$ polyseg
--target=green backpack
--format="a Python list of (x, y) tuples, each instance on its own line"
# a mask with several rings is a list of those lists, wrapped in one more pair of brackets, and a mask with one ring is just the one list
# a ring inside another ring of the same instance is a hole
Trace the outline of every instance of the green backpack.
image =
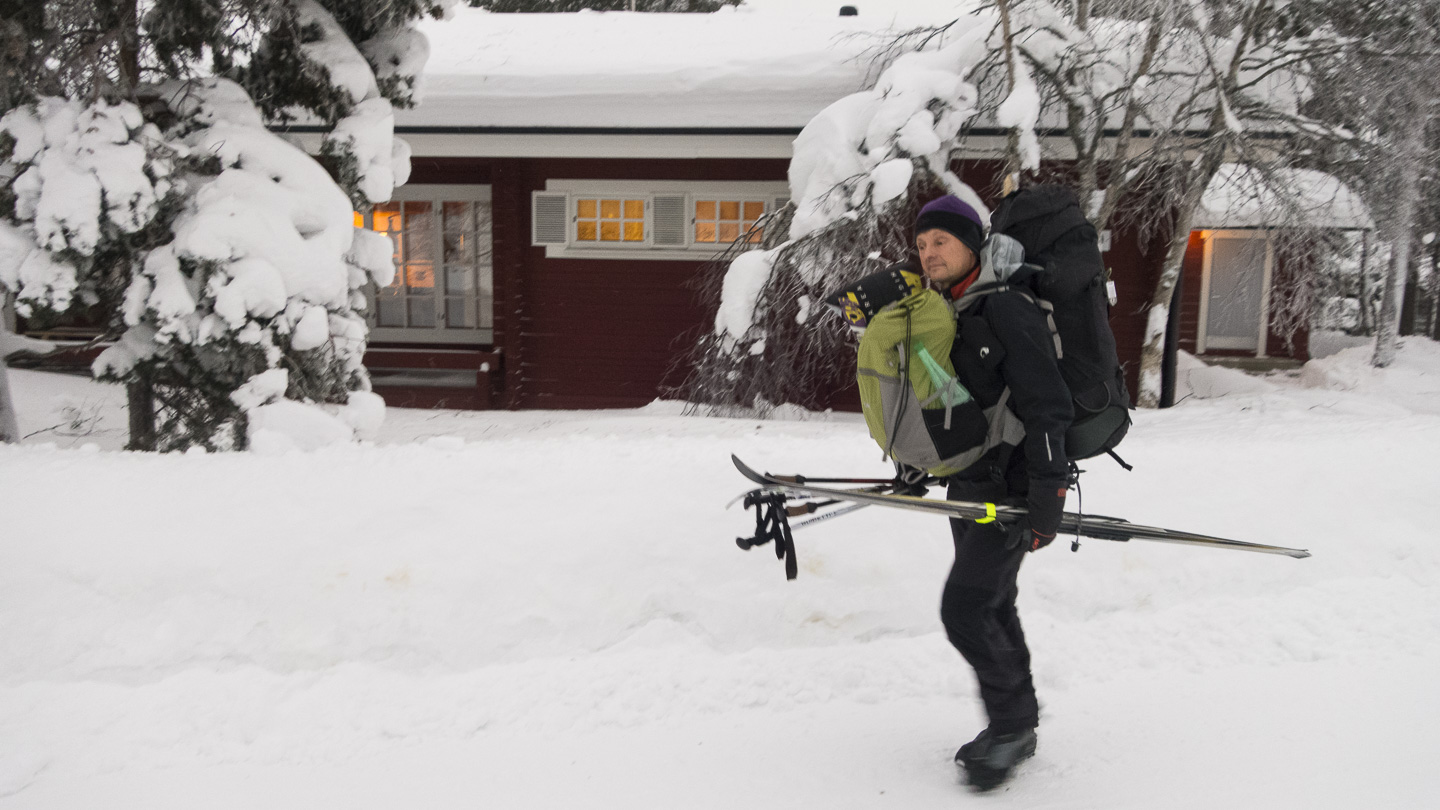
[(1019, 443), (1024, 434), (1023, 425), (1007, 406), (1009, 389), (1005, 388), (995, 402), (981, 403), (957, 378), (949, 356), (956, 336), (956, 319), (950, 305), (935, 290), (921, 289), (878, 309), (866, 319), (858, 350), (857, 375), (862, 408), (870, 434), (890, 458), (942, 478), (965, 469), (996, 445)]

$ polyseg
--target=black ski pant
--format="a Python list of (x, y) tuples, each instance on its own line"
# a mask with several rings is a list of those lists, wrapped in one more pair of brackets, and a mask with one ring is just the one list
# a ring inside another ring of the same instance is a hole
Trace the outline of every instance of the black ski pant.
[[(1007, 532), (996, 524), (979, 524), (969, 521), (951, 520), (955, 548), (955, 561), (942, 594), (941, 617), (948, 639), (974, 670), (993, 734), (1006, 734), (1038, 726), (1038, 709), (1030, 669), (1030, 656), (1016, 609), (1018, 571), (1027, 551), (1019, 544), (1009, 549)], [(1027, 483), (1012, 477), (1009, 484), (990, 479), (978, 481), (962, 480), (950, 482), (948, 495), (951, 500), (1022, 503)]]

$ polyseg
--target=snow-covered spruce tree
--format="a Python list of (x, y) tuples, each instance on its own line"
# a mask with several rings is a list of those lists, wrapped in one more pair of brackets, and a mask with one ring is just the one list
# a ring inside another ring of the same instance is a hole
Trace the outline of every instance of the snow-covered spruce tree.
[[(411, 104), (428, 47), (412, 23), (424, 15), (442, 15), (453, 0), (230, 0), (156, 0), (141, 7), (135, 0), (58, 0), (44, 4), (43, 26), (29, 26), (0, 58), (0, 76), (21, 78), (3, 89), (16, 105), (0, 119), (0, 177), (0, 285), (14, 292), (19, 314), (41, 320), (83, 302), (107, 316), (107, 337), (116, 341), (93, 364), (98, 378), (127, 384), (132, 449), (244, 447), (251, 424), (312, 402), (349, 403), (340, 416), (353, 427), (373, 426), (383, 412), (361, 363), (365, 346), (364, 284), (386, 284), (393, 274), (388, 239), (353, 226), (353, 206), (385, 200), (408, 173), (408, 152), (393, 136), (393, 107)], [(321, 155), (335, 177), (304, 152), (266, 130), (266, 121), (302, 114), (328, 127)]]
[(853, 365), (842, 358), (854, 337), (840, 319), (825, 315), (824, 296), (872, 271), (906, 258), (911, 249), (909, 232), (920, 203), (947, 192), (965, 196), (979, 210), (985, 210), (977, 195), (948, 171), (949, 156), (961, 126), (975, 111), (976, 89), (966, 78), (985, 54), (994, 19), (983, 15), (926, 40), (929, 49), (901, 54), (880, 73), (874, 87), (839, 100), (814, 117), (797, 137), (789, 170), (790, 204), (756, 226), (764, 229), (764, 240), (758, 251), (742, 240), (708, 267), (702, 278), (704, 300), (719, 301), (713, 332), (703, 335), (690, 356), (693, 371), (678, 392), (688, 401), (713, 413), (752, 412), (763, 414), (779, 403), (807, 403), (814, 393), (853, 376)]

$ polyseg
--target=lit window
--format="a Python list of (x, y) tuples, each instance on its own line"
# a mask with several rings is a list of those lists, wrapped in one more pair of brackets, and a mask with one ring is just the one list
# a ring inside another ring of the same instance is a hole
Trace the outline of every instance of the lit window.
[(743, 240), (753, 243), (760, 243), (762, 236), (761, 231), (753, 226), (764, 215), (765, 202), (757, 200), (696, 199), (694, 213), (694, 239), (695, 243), (728, 244)]
[(389, 237), (393, 241), (396, 275), (391, 284), (377, 291), (372, 315), (374, 327), (388, 330), (425, 331), (436, 337), (447, 331), (458, 334), (492, 327), (492, 273), (490, 251), (490, 205), (487, 199), (452, 199), (438, 196), (425, 199), (400, 200), (376, 205), (370, 213), (370, 228)]
[(645, 209), (645, 199), (578, 198), (576, 202), (575, 230), (574, 237), (577, 242), (624, 243), (640, 243), (646, 240)]
[(547, 180), (545, 190), (531, 193), (531, 245), (545, 248), (547, 258), (598, 258), (611, 250), (611, 257), (663, 260), (708, 257), (727, 250), (758, 249), (763, 245), (766, 216), (789, 201), (784, 182), (754, 181), (667, 181)]

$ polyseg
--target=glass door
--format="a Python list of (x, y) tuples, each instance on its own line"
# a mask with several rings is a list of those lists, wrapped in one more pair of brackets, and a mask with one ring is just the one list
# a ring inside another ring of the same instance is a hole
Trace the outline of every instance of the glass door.
[(375, 206), (367, 219), (372, 230), (389, 235), (395, 247), (396, 276), (390, 285), (377, 291), (371, 313), (372, 339), (447, 342), (490, 342), (493, 338), (493, 270), (491, 245), (492, 223), (489, 187), (416, 186), (396, 189), (397, 200)]

